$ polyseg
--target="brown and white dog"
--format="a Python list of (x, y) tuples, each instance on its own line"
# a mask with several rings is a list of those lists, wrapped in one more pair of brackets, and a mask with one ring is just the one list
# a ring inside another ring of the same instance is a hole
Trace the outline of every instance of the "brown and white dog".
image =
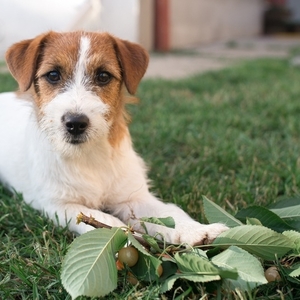
[(6, 58), (9, 69), (19, 85), (20, 93), (4, 93), (0, 95), (0, 180), (8, 188), (22, 193), (25, 201), (63, 225), (68, 223), (71, 230), (81, 234), (93, 228), (84, 224), (76, 225), (76, 216), (81, 212), (111, 226), (122, 226), (130, 224), (135, 228), (140, 230), (139, 217), (173, 217), (176, 223), (175, 230), (147, 223), (147, 228), (150, 234), (161, 233), (168, 242), (193, 244), (207, 243), (228, 228), (221, 224), (204, 225), (195, 221), (175, 205), (163, 203), (150, 193), (145, 164), (133, 149), (126, 119), (126, 89), (131, 94), (135, 93), (139, 83), (145, 72), (148, 64), (148, 54), (141, 46), (112, 36), (107, 33), (78, 32), (64, 33), (48, 32), (30, 40), (21, 41), (7, 50)]

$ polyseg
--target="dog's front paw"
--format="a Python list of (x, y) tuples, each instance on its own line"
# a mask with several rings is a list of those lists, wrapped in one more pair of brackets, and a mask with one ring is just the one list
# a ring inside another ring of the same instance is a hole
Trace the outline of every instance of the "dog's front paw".
[(172, 238), (174, 243), (179, 244), (185, 244), (193, 246), (198, 245), (203, 245), (212, 243), (215, 238), (220, 234), (225, 231), (229, 229), (228, 227), (222, 224), (218, 223), (211, 224), (207, 225), (196, 222), (186, 222), (182, 223), (177, 223), (176, 225), (175, 232)]

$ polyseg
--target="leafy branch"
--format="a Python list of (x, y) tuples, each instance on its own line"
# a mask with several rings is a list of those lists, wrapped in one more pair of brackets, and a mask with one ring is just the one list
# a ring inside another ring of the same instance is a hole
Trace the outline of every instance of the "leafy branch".
[[(111, 292), (117, 287), (118, 277), (124, 277), (128, 280), (134, 278), (136, 282), (151, 282), (158, 285), (161, 293), (165, 293), (174, 287), (176, 281), (183, 281), (201, 283), (205, 285), (212, 283), (227, 291), (235, 290), (248, 291), (269, 281), (283, 278), (287, 281), (300, 285), (300, 227), (300, 199), (288, 199), (283, 202), (279, 202), (268, 208), (257, 206), (252, 206), (241, 210), (234, 216), (230, 214), (207, 198), (203, 197), (205, 216), (210, 223), (221, 222), (231, 228), (219, 235), (211, 245), (199, 246), (192, 248), (184, 248), (164, 243), (149, 235), (134, 231), (130, 228), (113, 228), (83, 214), (78, 215), (78, 222), (83, 222), (97, 228), (75, 239), (70, 248), (63, 262), (61, 276), (63, 284), (74, 300), (79, 295), (92, 296), (103, 296)], [(133, 265), (120, 261), (119, 252), (126, 244), (135, 249), (136, 257)], [(146, 218), (141, 222), (151, 222), (164, 226), (175, 226), (172, 218), (161, 219), (157, 218)]]
[[(171, 245), (171, 244), (164, 241), (159, 240), (144, 233), (133, 229), (129, 227), (123, 227), (124, 232), (130, 232), (134, 238), (136, 240), (143, 246), (149, 250), (152, 246), (156, 247), (160, 250), (166, 248), (166, 245), (172, 246), (171, 249), (182, 249), (182, 247), (178, 246)], [(81, 212), (77, 217), (76, 223), (78, 224), (82, 222), (95, 228), (101, 228), (112, 229), (113, 227), (97, 220), (92, 216), (87, 216)], [(169, 217), (167, 218), (157, 218), (151, 217), (149, 218), (141, 218), (142, 223), (143, 221), (173, 228), (175, 223), (173, 219)]]

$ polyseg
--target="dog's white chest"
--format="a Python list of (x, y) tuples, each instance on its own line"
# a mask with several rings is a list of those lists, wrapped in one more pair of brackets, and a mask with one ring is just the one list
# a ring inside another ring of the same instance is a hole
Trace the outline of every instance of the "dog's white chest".
[[(122, 168), (122, 161), (116, 162), (110, 158), (112, 150), (109, 143), (102, 141), (93, 144), (93, 147), (86, 149), (84, 154), (71, 157), (62, 157), (55, 150), (45, 133), (41, 131), (36, 119), (35, 112), (31, 103), (17, 98), (16, 93), (4, 93), (0, 95), (0, 120), (6, 126), (0, 126), (0, 138), (1, 142), (0, 153), (0, 180), (10, 188), (22, 192), (24, 197), (27, 202), (32, 202), (33, 206), (38, 209), (43, 209), (44, 202), (43, 199), (56, 199), (60, 201), (74, 199), (75, 202), (78, 199), (93, 207), (101, 207), (111, 193), (116, 180), (120, 176), (116, 167), (116, 163)], [(77, 144), (72, 147), (78, 147)]]

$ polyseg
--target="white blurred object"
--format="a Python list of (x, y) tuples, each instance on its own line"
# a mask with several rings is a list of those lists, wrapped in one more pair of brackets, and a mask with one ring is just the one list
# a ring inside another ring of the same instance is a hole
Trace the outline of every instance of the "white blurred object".
[(75, 30), (108, 31), (117, 36), (134, 42), (138, 42), (139, 22), (138, 24), (139, 12), (139, 0), (41, 0), (0, 0), (0, 60), (4, 59), (4, 53), (9, 46), (18, 41), (25, 39), (32, 38), (41, 33), (49, 30), (62, 31)]
[(79, 30), (84, 29), (90, 31), (94, 31), (99, 30), (100, 24), (101, 2), (101, 0), (88, 0), (83, 3), (83, 4), (80, 10), (74, 19), (70, 24), (68, 30)]
[(93, 31), (107, 31), (121, 38), (129, 40), (133, 42), (138, 42), (139, 26), (139, 0), (90, 0), (85, 2), (81, 11), (69, 29), (74, 30), (83, 29)]
[(41, 33), (46, 31), (53, 30), (62, 31), (67, 29), (80, 10), (80, 6), (87, 0), (47, 0), (42, 1), (38, 0), (0, 0), (0, 60), (2, 59), (7, 48), (12, 44), (20, 40), (32, 38)]

